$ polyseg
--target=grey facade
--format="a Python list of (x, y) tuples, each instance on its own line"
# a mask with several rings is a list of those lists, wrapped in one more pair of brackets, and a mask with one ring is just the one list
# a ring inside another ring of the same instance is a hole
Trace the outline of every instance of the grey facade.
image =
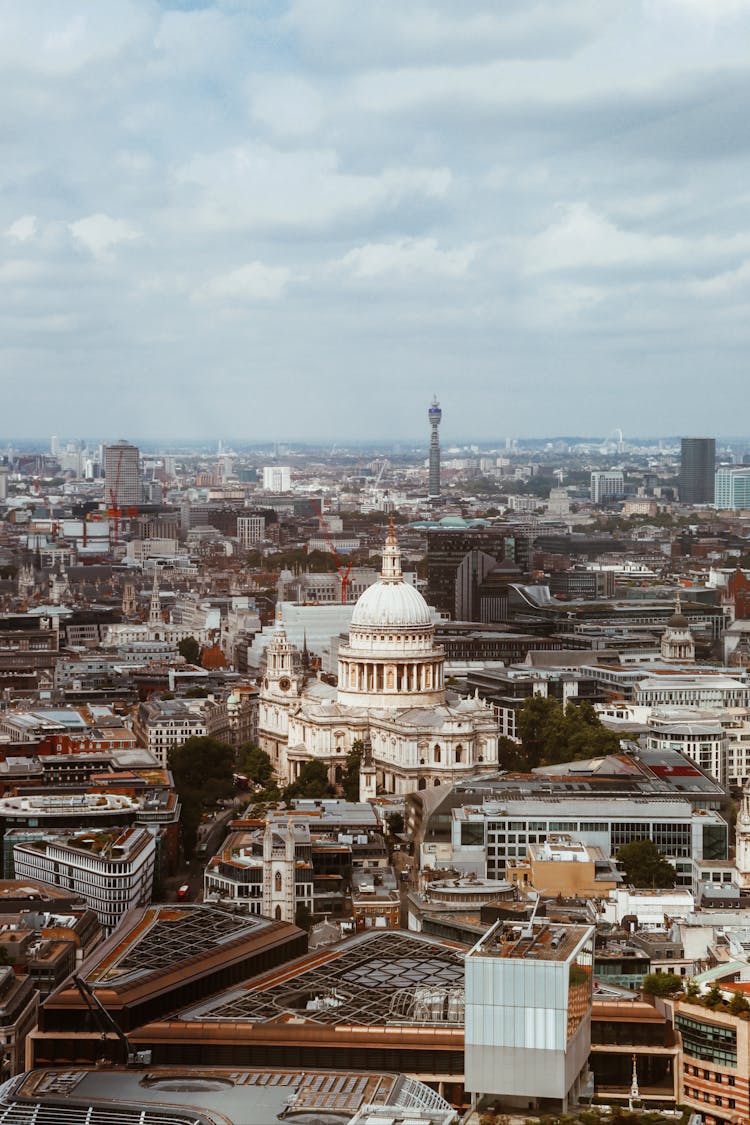
[(685, 504), (710, 504), (714, 502), (716, 447), (715, 438), (682, 438), (681, 443), (681, 458), (679, 480), (680, 501)]

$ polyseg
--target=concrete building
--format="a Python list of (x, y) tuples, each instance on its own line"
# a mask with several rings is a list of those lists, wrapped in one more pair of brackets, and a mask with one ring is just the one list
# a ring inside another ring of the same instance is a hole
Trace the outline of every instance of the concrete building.
[(750, 466), (731, 466), (719, 468), (715, 476), (714, 505), (717, 509), (728, 510), (750, 510)]
[(257, 515), (237, 516), (237, 537), (241, 547), (248, 548), (259, 542), (263, 541), (265, 537), (265, 517)]
[(595, 471), (591, 473), (590, 482), (590, 491), (591, 503), (600, 504), (623, 496), (625, 490), (624, 475), (622, 470), (608, 470), (604, 471)]
[(607, 859), (599, 848), (589, 846), (567, 834), (553, 833), (543, 842), (529, 845), (527, 860), (506, 863), (506, 881), (523, 889), (531, 889), (545, 896), (556, 896), (590, 898), (600, 898), (606, 896), (620, 885), (622, 878), (611, 859)]
[(584, 781), (572, 786), (567, 794), (539, 780), (535, 787), (527, 783), (525, 793), (508, 790), (492, 798), (485, 794), (473, 802), (468, 795), (462, 800), (455, 792), (444, 811), (437, 809), (426, 826), (420, 848), (420, 867), (427, 868), (454, 867), (463, 873), (494, 879), (506, 878), (507, 869), (526, 857), (530, 845), (543, 844), (552, 834), (567, 833), (591, 848), (598, 848), (605, 859), (613, 859), (621, 846), (646, 837), (652, 840), (675, 866), (678, 886), (697, 888), (712, 863), (725, 864), (729, 854), (729, 825), (717, 811), (692, 808), (689, 801), (676, 797), (615, 796)]
[(130, 507), (138, 507), (142, 502), (142, 492), (139, 449), (124, 440), (104, 447), (104, 474), (105, 478), (104, 507), (126, 509)]
[(715, 481), (716, 444), (714, 438), (682, 438), (679, 481), (679, 493), (681, 504), (710, 504), (714, 503)]
[(504, 1104), (523, 1110), (557, 1106), (565, 1113), (589, 1084), (588, 1062), (591, 1046), (594, 926), (567, 926), (533, 921), (527, 924), (507, 924), (498, 920), (466, 956), (465, 1087), (475, 1095), (500, 1095)]
[(25, 1056), (26, 1036), (36, 1027), (39, 998), (39, 994), (30, 975), (17, 975), (12, 965), (4, 965), (0, 970), (0, 1081), (5, 1081), (14, 1075), (22, 1073), (25, 1069)]
[(95, 912), (104, 931), (110, 934), (129, 910), (149, 903), (152, 894), (156, 849), (155, 838), (146, 828), (136, 827), (110, 832), (81, 830), (72, 837), (51, 837), (14, 846), (14, 863), (17, 877), (68, 888), (80, 895)]
[(291, 488), (291, 466), (267, 466), (263, 467), (263, 477), (262, 486), (264, 491), (276, 493), (280, 493), (289, 492)]

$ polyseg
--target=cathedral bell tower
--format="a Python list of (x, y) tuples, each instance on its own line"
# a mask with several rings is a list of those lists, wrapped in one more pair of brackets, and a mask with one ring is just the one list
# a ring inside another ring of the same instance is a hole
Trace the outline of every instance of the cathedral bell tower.
[(289, 641), (281, 619), (280, 606), (277, 606), (276, 628), (266, 648), (266, 672), (263, 684), (263, 697), (288, 702), (299, 696), (302, 684), (299, 669), (299, 654), (295, 645)]
[(737, 871), (740, 887), (750, 887), (750, 780), (744, 787), (736, 822), (735, 833), (735, 867)]
[(263, 915), (271, 919), (294, 923), (296, 910), (295, 875), (296, 867), (294, 823), (290, 819), (287, 825), (272, 825), (271, 821), (267, 820), (264, 834), (263, 847)]

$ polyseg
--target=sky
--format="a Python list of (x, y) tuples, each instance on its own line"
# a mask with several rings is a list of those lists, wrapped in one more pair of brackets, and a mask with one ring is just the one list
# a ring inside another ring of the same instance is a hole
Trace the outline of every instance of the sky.
[(750, 0), (216, 0), (210, 3), (143, 0), (0, 0), (0, 435), (327, 441), (427, 437), (427, 407), (434, 392), (443, 404), (442, 440), (569, 435), (745, 433), (750, 341)]

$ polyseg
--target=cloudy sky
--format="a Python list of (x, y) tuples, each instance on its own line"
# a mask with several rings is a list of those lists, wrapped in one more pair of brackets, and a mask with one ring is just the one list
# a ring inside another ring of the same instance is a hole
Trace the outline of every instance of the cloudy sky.
[(212, 3), (145, 0), (0, 0), (1, 131), (0, 190), (0, 435), (358, 439), (421, 435), (433, 391), (444, 404), (443, 439), (562, 434), (746, 433), (750, 337), (750, 0), (216, 0)]

